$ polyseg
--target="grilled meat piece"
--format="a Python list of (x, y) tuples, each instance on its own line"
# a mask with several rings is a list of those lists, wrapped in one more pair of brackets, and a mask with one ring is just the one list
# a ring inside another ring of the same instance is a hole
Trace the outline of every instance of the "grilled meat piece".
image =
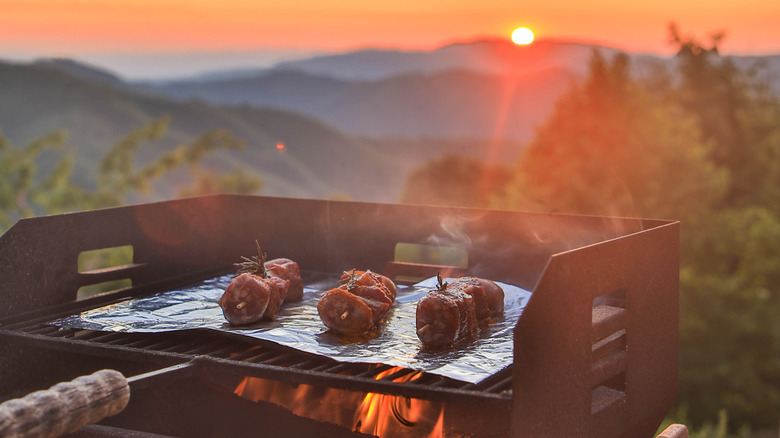
[(503, 315), (504, 309), (504, 292), (496, 283), (490, 280), (473, 277), (462, 277), (453, 281), (452, 285), (461, 288), (468, 294), (473, 296), (476, 316), (481, 328), (493, 322), (497, 316)]
[(347, 335), (360, 335), (371, 329), (386, 313), (390, 308), (395, 300), (396, 294), (396, 288), (390, 279), (370, 271), (353, 271), (345, 272), (339, 286), (326, 292), (320, 299), (318, 303), (318, 310), (320, 317), (325, 325), (336, 333)]
[(258, 242), (256, 241), (258, 255), (250, 257), (241, 257), (244, 261), (236, 264), (239, 274), (228, 286), (219, 301), (224, 315), (231, 325), (242, 325), (255, 322), (261, 319), (270, 320), (275, 318), (287, 296), (292, 285), (293, 299), (301, 300), (302, 296), (303, 284), (297, 263), (290, 260), (281, 258), (266, 262), (266, 258)]
[(463, 340), (473, 338), (478, 331), (478, 327), (473, 297), (460, 289), (447, 287), (446, 290), (433, 290), (420, 300), (417, 307), (416, 320), (418, 338), (427, 346), (434, 347), (442, 347)]
[(282, 303), (286, 300), (286, 296), (289, 290), (290, 281), (276, 277), (270, 276), (262, 280), (269, 285), (271, 292), (268, 306), (261, 319), (265, 320), (273, 320), (280, 310)]
[(377, 280), (383, 284), (391, 294), (391, 300), (394, 300), (397, 294), (396, 286), (391, 279), (383, 275), (369, 271), (352, 270), (343, 272), (340, 278), (340, 283), (348, 282), (350, 278), (358, 284), (367, 285), (375, 284)]
[(289, 285), (289, 281), (275, 277), (263, 278), (254, 274), (244, 273), (236, 277), (228, 286), (218, 302), (223, 310), (223, 314), (231, 325), (246, 325), (262, 319), (271, 320), (275, 318), (285, 298)]
[(246, 273), (238, 276), (229, 284), (222, 296), (218, 302), (223, 309), (223, 313), (228, 322), (233, 325), (245, 325), (260, 320), (268, 307), (271, 296), (271, 286), (260, 277)]
[(472, 339), (478, 334), (480, 327), (485, 327), (504, 312), (504, 294), (502, 289), (492, 281), (473, 277), (462, 277), (449, 284), (440, 281), (439, 286), (421, 299), (417, 306), (416, 319), (417, 334), (424, 345), (435, 348), (439, 348), (465, 340)]
[(278, 258), (265, 262), (265, 267), (267, 274), (271, 277), (277, 277), (289, 281), (289, 286), (284, 302), (300, 301), (303, 297), (303, 281), (301, 277), (299, 266), (296, 262), (286, 258)]

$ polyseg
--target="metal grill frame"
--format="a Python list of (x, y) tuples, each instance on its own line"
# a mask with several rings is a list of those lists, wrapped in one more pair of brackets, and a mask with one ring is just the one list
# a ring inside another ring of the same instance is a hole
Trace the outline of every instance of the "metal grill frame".
[[(514, 212), (459, 208), (225, 195), (218, 195), (21, 220), (0, 239), (0, 339), (0, 373), (16, 377), (0, 384), (0, 397), (11, 398), (50, 372), (37, 355), (84, 358), (72, 368), (49, 374), (54, 383), (75, 377), (84, 367), (110, 365), (127, 374), (190, 361), (207, 374), (213, 371), (443, 401), (464, 400), (509, 409), (512, 436), (581, 436), (586, 429), (589, 436), (652, 436), (676, 397), (679, 240), (679, 223), (674, 221)], [(43, 325), (48, 320), (129, 297), (139, 296), (229, 272), (234, 261), (254, 251), (254, 240), (260, 241), (268, 254), (291, 258), (310, 271), (332, 273), (358, 266), (380, 271), (393, 269), (395, 243), (426, 243), (432, 239), (468, 250), (470, 274), (514, 284), (535, 292), (515, 330), (514, 366), (476, 386), (434, 377), (401, 384), (372, 378), (378, 371), (325, 361), (306, 355), (203, 334), (183, 334), (168, 338), (60, 330)], [(135, 258), (131, 264), (90, 272), (77, 272), (77, 262), (80, 252), (131, 244)], [(76, 291), (82, 286), (115, 279), (131, 279), (133, 287), (108, 295), (75, 302)], [(176, 351), (185, 337), (189, 343), (213, 342), (217, 351)], [(222, 344), (238, 343), (239, 356), (220, 357), (228, 348)], [(259, 351), (269, 356), (247, 361), (238, 360)], [(291, 366), (285, 355), (296, 356)], [(446, 235), (454, 226), (459, 233)]]

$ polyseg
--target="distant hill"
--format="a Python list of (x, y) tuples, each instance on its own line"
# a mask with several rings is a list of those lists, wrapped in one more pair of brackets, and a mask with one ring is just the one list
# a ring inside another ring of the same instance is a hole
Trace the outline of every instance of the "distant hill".
[[(0, 131), (16, 145), (61, 128), (69, 132), (69, 144), (77, 153), (76, 179), (83, 184), (93, 184), (95, 166), (103, 152), (122, 136), (153, 119), (169, 114), (173, 122), (164, 141), (141, 150), (139, 160), (145, 160), (211, 129), (226, 129), (247, 143), (247, 150), (210, 156), (207, 165), (226, 170), (238, 165), (263, 177), (266, 194), (282, 196), (327, 197), (338, 193), (359, 200), (394, 201), (409, 171), (444, 153), (460, 153), (502, 162), (513, 161), (538, 124), (544, 121), (561, 93), (583, 74), (595, 48), (610, 56), (615, 49), (559, 42), (539, 42), (523, 48), (495, 40), (450, 45), (427, 52), (363, 51), (283, 63), (267, 70), (228, 72), (201, 78), (153, 83), (128, 83), (112, 72), (68, 59), (50, 59), (28, 64), (0, 63)], [(758, 62), (766, 64), (768, 79), (780, 85), (780, 56), (733, 58), (744, 69)], [(630, 54), (639, 73), (646, 64), (673, 61), (647, 55)], [(176, 189), (172, 180), (170, 187), (163, 187), (169, 197)], [(278, 141), (286, 144), (283, 152), (276, 149)]]
[(594, 50), (602, 50), (608, 57), (617, 51), (613, 49), (565, 42), (543, 41), (525, 47), (499, 40), (452, 44), (432, 51), (365, 50), (280, 63), (274, 69), (258, 70), (254, 76), (243, 70), (235, 78), (229, 75), (149, 84), (147, 90), (178, 99), (198, 99), (221, 104), (239, 104), (283, 108), (321, 119), (346, 132), (372, 137), (495, 138), (526, 142), (533, 134), (535, 127), (546, 118), (559, 96), (577, 78), (583, 75)]
[[(432, 158), (448, 153), (485, 157), (506, 162), (517, 157), (521, 144), (481, 139), (423, 139), (405, 138), (367, 139), (348, 134), (316, 119), (282, 109), (252, 107), (245, 105), (222, 105), (201, 101), (179, 101), (137, 89), (102, 70), (70, 61), (57, 60), (24, 64), (0, 62), (0, 132), (14, 144), (20, 147), (35, 138), (57, 130), (67, 130), (68, 146), (76, 152), (75, 181), (89, 188), (95, 184), (96, 167), (101, 156), (120, 138), (149, 121), (168, 115), (172, 119), (167, 133), (162, 141), (147, 145), (139, 151), (138, 160), (144, 162), (211, 129), (226, 129), (248, 144), (245, 150), (220, 153), (207, 158), (207, 167), (228, 171), (237, 165), (263, 178), (265, 195), (324, 198), (337, 195), (357, 200), (396, 201), (408, 173)], [(159, 188), (158, 199), (175, 195), (178, 181), (166, 181), (170, 185)], [(41, 164), (42, 172), (52, 167), (55, 156), (47, 155)], [(269, 90), (277, 90), (281, 99), (289, 89), (275, 83)], [(275, 145), (281, 142), (286, 146), (281, 152)]]
[(565, 42), (541, 41), (525, 47), (500, 40), (490, 40), (453, 44), (431, 51), (365, 50), (280, 63), (272, 69), (258, 70), (253, 76), (246, 70), (201, 78), (148, 84), (147, 90), (178, 99), (200, 99), (214, 103), (283, 108), (318, 118), (346, 132), (369, 137), (497, 138), (513, 141), (526, 141), (531, 137), (536, 126), (545, 119), (561, 92), (568, 88), (573, 80), (583, 75), (594, 50), (599, 49), (608, 56), (615, 53), (615, 49)]
[(529, 139), (538, 123), (545, 119), (559, 95), (570, 86), (575, 76), (567, 70), (552, 69), (518, 76), (500, 76), (457, 70), (428, 74), (410, 74), (372, 81), (348, 81), (292, 71), (274, 71), (254, 77), (230, 80), (175, 82), (154, 86), (155, 92), (178, 99), (201, 99), (208, 102), (282, 108), (316, 117), (346, 132), (358, 135), (374, 137), (496, 138), (520, 141)]
[(116, 85), (122, 85), (122, 80), (115, 74), (105, 69), (66, 58), (48, 58), (39, 60), (34, 63), (38, 67), (48, 68), (59, 71), (94, 82)]
[(340, 54), (319, 56), (276, 64), (275, 70), (299, 72), (348, 80), (373, 81), (402, 75), (417, 74), (432, 74), (453, 70), (465, 70), (482, 74), (522, 76), (532, 73), (559, 69), (570, 70), (575, 73), (583, 73), (594, 50), (599, 50), (608, 57), (619, 51), (609, 47), (553, 40), (540, 40), (526, 46), (517, 45), (507, 40), (494, 39), (454, 43), (429, 51), (372, 50), (362, 50)]
[[(393, 200), (403, 181), (396, 181), (401, 164), (379, 149), (364, 146), (360, 141), (313, 119), (282, 110), (219, 106), (198, 102), (179, 102), (134, 91), (102, 81), (89, 80), (82, 74), (75, 75), (43, 64), (24, 65), (0, 63), (0, 131), (15, 144), (20, 145), (54, 130), (65, 129), (69, 135), (68, 145), (77, 151), (75, 179), (86, 186), (93, 184), (97, 162), (107, 148), (120, 138), (150, 120), (169, 114), (172, 120), (168, 133), (160, 144), (147, 145), (138, 157), (142, 161), (157, 155), (160, 151), (191, 140), (209, 129), (227, 129), (248, 144), (245, 150), (218, 154), (209, 158), (208, 165), (214, 168), (229, 169), (236, 164), (261, 176), (265, 184), (265, 193), (281, 196), (324, 197), (342, 193), (356, 199)], [(275, 146), (282, 141), (286, 147), (281, 153)], [(175, 191), (172, 186), (168, 193), (161, 193), (165, 198)], [(366, 165), (382, 161), (386, 166)]]
[[(486, 40), (453, 44), (429, 51), (364, 50), (279, 63), (273, 69), (258, 70), (253, 74), (246, 70), (194, 79), (148, 84), (147, 90), (178, 99), (200, 99), (214, 103), (283, 108), (318, 118), (346, 132), (369, 137), (498, 138), (514, 141), (528, 141), (537, 125), (546, 119), (556, 100), (573, 82), (586, 74), (589, 60), (597, 50), (607, 58), (620, 52), (614, 48), (561, 41), (542, 40), (527, 46), (519, 46), (503, 40)], [(780, 92), (780, 56), (772, 57), (731, 57), (739, 67), (746, 68), (758, 62), (765, 62), (776, 90)], [(634, 70), (640, 75), (649, 72), (658, 64), (672, 65), (674, 59), (639, 53), (629, 53)]]

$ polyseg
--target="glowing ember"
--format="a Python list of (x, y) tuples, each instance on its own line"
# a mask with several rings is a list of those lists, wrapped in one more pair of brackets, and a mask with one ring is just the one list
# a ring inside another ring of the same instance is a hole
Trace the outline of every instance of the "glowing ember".
[(276, 149), (280, 151), (283, 151), (285, 148), (285, 144), (281, 142), (278, 142), (276, 145)]

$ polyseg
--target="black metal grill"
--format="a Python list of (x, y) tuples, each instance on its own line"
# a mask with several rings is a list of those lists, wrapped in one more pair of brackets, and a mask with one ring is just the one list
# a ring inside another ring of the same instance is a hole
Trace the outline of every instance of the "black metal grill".
[(117, 356), (149, 358), (159, 361), (183, 363), (197, 359), (202, 363), (229, 366), (233, 372), (245, 376), (261, 377), (303, 384), (316, 384), (360, 392), (372, 392), (438, 401), (445, 401), (453, 397), (473, 399), (477, 401), (511, 401), (512, 367), (503, 370), (478, 384), (467, 383), (429, 373), (411, 382), (393, 382), (404, 375), (416, 371), (404, 369), (379, 379), (376, 375), (395, 367), (379, 364), (341, 363), (324, 357), (231, 339), (219, 334), (201, 333), (158, 333), (148, 334), (103, 332), (59, 327), (37, 323), (33, 324), (19, 323), (12, 326), (3, 326), (3, 331), (11, 331), (22, 340), (52, 349), (64, 349), (72, 351), (82, 351), (98, 356)]
[[(235, 420), (234, 429), (245, 424), (228, 410), (242, 411), (247, 407), (230, 397), (240, 378), (252, 377), (352, 391), (387, 394), (445, 403), (466, 418), (501, 423), (505, 433), (521, 437), (592, 436), (651, 437), (676, 397), (678, 256), (679, 223), (666, 221), (525, 213), (425, 206), (395, 205), (220, 195), (23, 220), (0, 238), (0, 376), (0, 401), (107, 367), (131, 376), (177, 365), (176, 373), (193, 377), (173, 385), (162, 376), (132, 398), (122, 425), (139, 423), (138, 431), (216, 434), (207, 409), (219, 409)], [(514, 284), (534, 292), (515, 329), (513, 365), (474, 385), (428, 373), (408, 382), (394, 381), (413, 371), (402, 369), (385, 376), (387, 365), (343, 363), (270, 344), (204, 331), (146, 334), (112, 333), (60, 328), (46, 324), (51, 320), (133, 297), (148, 295), (232, 271), (232, 263), (254, 250), (254, 240), (262, 240), (264, 251), (296, 260), (301, 266), (326, 275), (359, 266), (379, 272), (398, 267), (393, 252), (398, 242), (425, 243), (433, 236), (441, 240), (444, 220), (457, 224), (470, 241), (453, 243), (468, 250), (468, 274)], [(76, 262), (81, 251), (132, 245), (133, 263), (93, 272), (77, 272)], [(75, 299), (78, 288), (95, 282), (129, 278), (133, 286), (116, 292), (79, 301)], [(188, 412), (179, 417), (159, 400), (176, 404), (175, 396), (189, 401)], [(281, 414), (267, 406), (270, 416)]]

